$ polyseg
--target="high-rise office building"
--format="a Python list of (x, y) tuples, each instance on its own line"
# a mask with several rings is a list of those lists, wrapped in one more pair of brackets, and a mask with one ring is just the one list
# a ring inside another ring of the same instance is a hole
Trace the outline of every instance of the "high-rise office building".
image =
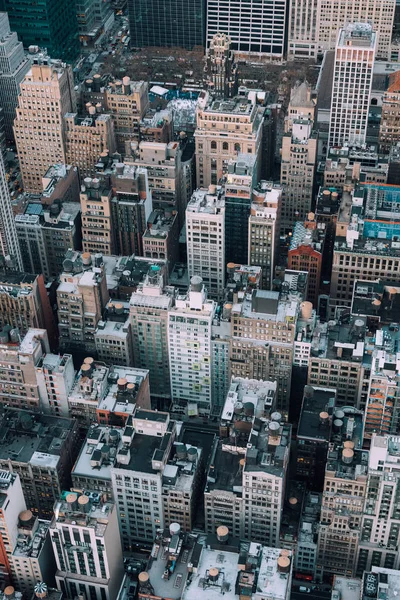
[(371, 24), (377, 36), (377, 42), (376, 50), (378, 58), (386, 60), (390, 59), (390, 51), (396, 2), (393, 0), (368, 0), (359, 3), (352, 0), (338, 0), (336, 3), (331, 0), (321, 0), (318, 18), (318, 36), (319, 48), (321, 52), (329, 49), (334, 50), (337, 39), (338, 30), (341, 28), (346, 28), (347, 24), (359, 22)]
[(75, 3), (68, 0), (58, 0), (54, 2), (50, 0), (42, 0), (34, 5), (28, 0), (0, 0), (0, 9), (8, 13), (12, 32), (16, 31), (26, 49), (32, 45), (46, 48), (52, 58), (69, 62), (73, 62), (79, 54), (78, 24)]
[(286, 234), (293, 230), (297, 220), (304, 221), (311, 209), (314, 187), (318, 140), (318, 135), (313, 129), (313, 121), (306, 119), (295, 119), (291, 132), (284, 135), (282, 140), (281, 183), (283, 191), (280, 226), (281, 232)]
[(15, 408), (40, 411), (39, 391), (35, 368), (45, 353), (49, 352), (48, 336), (44, 329), (35, 329), (31, 328), (21, 340), (17, 329), (11, 330), (11, 335), (4, 333), (2, 342), (0, 346), (0, 363), (3, 375), (0, 390), (0, 403)]
[(379, 134), (379, 148), (382, 153), (389, 154), (392, 147), (400, 141), (400, 71), (397, 71), (389, 76), (389, 84), (383, 96), (381, 120)]
[(247, 154), (239, 153), (236, 159), (231, 159), (228, 164), (224, 185), (225, 193), (225, 263), (246, 264), (248, 251), (248, 225), (253, 188), (256, 186), (257, 178), (256, 157), (252, 154)]
[(68, 396), (74, 383), (75, 377), (75, 373), (72, 356), (73, 355), (67, 354), (62, 355), (58, 354), (45, 353), (38, 361), (35, 366), (37, 384), (39, 395), (39, 406), (42, 413), (57, 416), (68, 417), (69, 413)]
[(293, 343), (295, 338), (296, 326), (299, 311), (300, 297), (297, 293), (289, 294), (282, 287), (282, 293), (251, 289), (245, 284), (240, 295), (231, 308), (232, 315), (231, 319), (233, 331), (231, 341), (231, 375), (257, 379), (277, 381), (277, 410), (287, 418), (289, 407), (293, 354)]
[(226, 173), (229, 160), (236, 159), (238, 153), (251, 154), (255, 155), (257, 161), (256, 165), (257, 179), (261, 170), (261, 161), (263, 122), (265, 110), (262, 106), (257, 105), (255, 95), (247, 92), (242, 95), (222, 101), (205, 92), (198, 100), (196, 115), (196, 128), (195, 132), (197, 187), (206, 187), (212, 184), (218, 184), (222, 176)]
[(332, 307), (341, 306), (350, 307), (355, 279), (374, 281), (380, 279), (387, 285), (391, 284), (398, 285), (398, 272), (400, 268), (400, 258), (397, 251), (398, 238), (400, 225), (399, 221), (396, 217), (396, 212), (400, 202), (400, 188), (393, 185), (381, 185), (369, 184), (355, 190), (352, 195), (344, 192), (336, 227), (336, 236), (334, 246), (330, 294), (330, 303)]
[(86, 177), (83, 183), (80, 196), (81, 201), (82, 219), (82, 246), (85, 253), (99, 253), (103, 255), (110, 255), (114, 254), (114, 250), (112, 241), (111, 218), (111, 207), (112, 189), (104, 179)]
[(192, 185), (186, 186), (186, 172), (182, 165), (183, 150), (181, 145), (176, 141), (167, 143), (142, 141), (138, 144), (131, 144), (131, 155), (126, 157), (125, 162), (147, 170), (148, 184), (151, 194), (154, 208), (177, 211), (181, 228), (184, 222), (186, 208), (192, 192)]
[(97, 257), (93, 265), (90, 253), (83, 253), (82, 258), (75, 251), (69, 251), (64, 262), (64, 271), (60, 276), (60, 284), (57, 289), (57, 299), (59, 320), (60, 344), (61, 348), (73, 348), (75, 351), (79, 349), (87, 353), (96, 351), (94, 336), (98, 323), (102, 317), (104, 309), (109, 299), (105, 272), (102, 258)]
[(4, 273), (0, 275), (0, 327), (10, 329), (17, 328), (21, 336), (25, 335), (30, 327), (44, 329), (47, 331), (51, 349), (55, 347), (57, 337), (55, 329), (54, 316), (45, 285), (43, 275), (38, 276), (22, 273), (14, 273), (10, 274)]
[(128, 0), (128, 11), (132, 46), (141, 48), (149, 46), (174, 47), (182, 47), (190, 50), (197, 46), (205, 46), (206, 11), (206, 4), (204, 0)]
[(21, 590), (27, 597), (32, 595), (37, 583), (45, 581), (52, 583), (54, 582), (54, 575), (56, 566), (49, 534), (50, 521), (38, 519), (30, 510), (22, 510), (19, 515), (16, 523), (18, 535), (16, 543), (12, 553), (11, 560), (13, 575), (13, 582), (17, 589)]
[(0, 59), (1, 63), (0, 84), (0, 105), (3, 110), (5, 134), (7, 140), (11, 140), (14, 138), (13, 129), (13, 124), (16, 113), (16, 108), (18, 104), (18, 97), (20, 90), (20, 85), (24, 78), (30, 67), (30, 61), (25, 55), (23, 48), (22, 42), (18, 41), (17, 33), (11, 32), (8, 17), (6, 13), (0, 13)]
[(96, 108), (92, 105), (89, 109), (88, 114), (81, 116), (76, 113), (67, 113), (64, 117), (65, 153), (67, 163), (78, 167), (81, 177), (93, 177), (95, 174), (95, 166), (99, 156), (103, 151), (108, 150), (110, 154), (115, 153), (116, 147), (114, 128), (114, 124), (111, 115), (107, 114), (96, 114)]
[(191, 531), (202, 470), (202, 450), (189, 444), (176, 443), (177, 431), (176, 422), (171, 420), (169, 413), (139, 409), (128, 420), (125, 428), (122, 432), (122, 443), (118, 447), (111, 471), (113, 493), (118, 506), (121, 536), (124, 550), (133, 549), (135, 541), (152, 541), (156, 532), (173, 523), (178, 523), (184, 531)]
[(216, 33), (212, 38), (210, 42), (206, 57), (205, 78), (205, 82), (207, 87), (216, 97), (227, 98), (233, 97), (237, 93), (238, 79), (237, 64), (235, 61), (234, 54), (231, 48), (231, 41), (230, 37), (223, 33)]
[[(65, 155), (63, 125), (64, 114), (75, 111), (75, 97), (72, 73), (71, 67), (57, 61), (52, 61), (47, 58), (42, 58), (38, 64), (33, 64), (21, 85), (21, 90), (14, 127), (14, 131), (24, 188), (28, 192), (38, 193), (42, 191), (42, 178), (51, 166), (57, 163), (65, 163)], [(28, 7), (25, 12), (30, 14)]]
[(1, 469), (0, 474), (1, 490), (0, 497), (1, 501), (0, 512), (0, 525), (1, 529), (0, 536), (0, 580), (2, 585), (10, 583), (11, 579), (14, 575), (14, 571), (12, 559), (12, 553), (17, 544), (18, 532), (17, 526), (19, 514), (26, 509), (26, 505), (19, 475), (11, 472), (7, 469)]
[(156, 264), (149, 272), (142, 283), (132, 295), (130, 301), (130, 320), (132, 328), (132, 333), (134, 364), (138, 367), (149, 369), (150, 389), (152, 396), (156, 398), (170, 398), (169, 360), (168, 345), (168, 312), (174, 301), (173, 294), (163, 290), (163, 278)]
[(365, 143), (367, 129), (369, 105), (372, 85), (372, 75), (377, 43), (377, 34), (369, 24), (363, 23), (355, 23), (344, 26), (339, 32), (336, 44), (334, 66), (328, 148), (347, 144), (360, 146)]
[[(126, 151), (125, 145), (134, 139), (139, 140), (140, 122), (149, 107), (148, 83), (144, 81), (133, 82), (126, 76), (121, 80), (110, 81), (106, 87), (105, 92), (104, 107), (108, 113), (112, 115), (114, 122), (114, 127), (117, 144), (117, 151), (123, 155)], [(93, 81), (101, 79), (95, 75)], [(131, 39), (134, 40), (133, 34), (131, 28)], [(100, 87), (97, 82), (94, 87)], [(96, 103), (99, 101), (96, 97)]]
[(372, 352), (372, 361), (367, 404), (365, 410), (364, 435), (365, 440), (371, 439), (374, 434), (381, 435), (400, 435), (400, 396), (399, 392), (400, 372), (400, 355), (392, 350), (398, 342), (398, 334), (393, 327), (386, 325), (376, 331), (375, 347)]
[(26, 503), (28, 509), (41, 518), (50, 518), (53, 513), (54, 503), (63, 491), (71, 487), (71, 471), (79, 450), (79, 438), (76, 420), (29, 412), (25, 410), (6, 408), (3, 414), (2, 422), (3, 428), (3, 444), (0, 448), (0, 468), (19, 474)]
[(117, 509), (114, 503), (88, 490), (85, 494), (77, 492), (64, 493), (57, 498), (54, 515), (50, 527), (50, 534), (57, 566), (56, 577), (57, 586), (67, 598), (73, 598), (82, 593), (94, 600), (116, 600), (123, 575), (123, 561), (118, 522)]
[(56, 200), (50, 206), (36, 203), (30, 203), (26, 206), (24, 214), (15, 215), (15, 224), (21, 253), (23, 269), (28, 273), (43, 273), (47, 281), (51, 276), (56, 277), (60, 273), (67, 249), (81, 249), (81, 212), (79, 202), (66, 202), (62, 204)]
[(399, 456), (398, 436), (385, 435), (381, 436), (374, 434), (372, 438), (368, 464), (368, 478), (364, 510), (361, 527), (361, 536), (358, 549), (356, 568), (356, 576), (361, 577), (364, 571), (368, 571), (372, 566), (399, 569), (399, 554), (397, 549), (400, 539), (400, 472), (398, 460)]
[(359, 22), (371, 24), (378, 35), (377, 48), (377, 58), (390, 61), (391, 51), (391, 43), (395, 12), (396, 0), (367, 0), (363, 2), (355, 2), (351, 0), (339, 0), (335, 2), (331, 0), (291, 0), (289, 9), (288, 42), (288, 59), (299, 59), (316, 58), (319, 53), (323, 53), (327, 50), (334, 50), (339, 29), (344, 27), (349, 23)]
[(20, 248), (13, 213), (10, 194), (6, 177), (4, 165), (3, 156), (0, 154), (0, 254), (7, 265), (15, 270), (19, 270), (23, 268)]
[(211, 190), (199, 189), (195, 191), (187, 207), (186, 213), (187, 251), (189, 277), (200, 276), (210, 297), (220, 301), (223, 297), (225, 285), (225, 272), (226, 268), (225, 261), (225, 200), (223, 188), (210, 186)]
[(312, 90), (307, 81), (303, 81), (303, 82), (294, 86), (291, 90), (290, 99), (287, 114), (285, 118), (284, 127), (285, 134), (291, 132), (293, 128), (293, 122), (299, 119), (303, 120), (315, 122), (316, 101), (312, 96)]
[(207, 5), (207, 45), (210, 45), (214, 35), (218, 33), (223, 33), (229, 36), (232, 42), (232, 48), (238, 56), (247, 57), (251, 56), (268, 60), (282, 61), (283, 57), (285, 40), (286, 12), (287, 8), (285, 0), (277, 0), (272, 3), (266, 1), (248, 0), (241, 2), (237, 0), (222, 0), (215, 2), (208, 0)]
[(209, 415), (212, 407), (211, 343), (212, 323), (216, 308), (215, 301), (207, 299), (206, 291), (200, 276), (194, 276), (191, 281), (190, 288), (186, 296), (177, 298), (174, 306), (169, 310), (168, 321), (168, 338), (171, 388), (172, 397), (175, 412)]
[(290, 0), (288, 18), (288, 47), (287, 51), (289, 59), (316, 59), (318, 50), (318, 31), (320, 0)]
[[(274, 411), (276, 395), (276, 382), (233, 377), (222, 412), (220, 427), (220, 439), (216, 439), (212, 450), (204, 496), (205, 508), (205, 528), (208, 533), (215, 531), (218, 526), (223, 526), (231, 531), (235, 537), (270, 544), (274, 546), (278, 545), (283, 505), (286, 491), (287, 471), (290, 449), (291, 425), (281, 424), (281, 414)], [(259, 419), (263, 422), (257, 435), (255, 421)], [(245, 489), (245, 493), (240, 493), (240, 488)]]
[(271, 290), (274, 277), (274, 270), (279, 241), (282, 188), (269, 182), (261, 181), (257, 187), (253, 189), (252, 201), (248, 223), (248, 265), (261, 266), (262, 272), (262, 288)]
[(366, 495), (368, 472), (368, 452), (355, 448), (353, 441), (349, 440), (340, 445), (332, 444), (329, 448), (325, 474), (324, 489), (322, 496), (321, 519), (318, 535), (318, 556), (317, 561), (319, 568), (323, 568), (324, 573), (332, 575), (336, 574), (350, 577), (354, 576), (358, 547), (360, 539), (364, 505)]

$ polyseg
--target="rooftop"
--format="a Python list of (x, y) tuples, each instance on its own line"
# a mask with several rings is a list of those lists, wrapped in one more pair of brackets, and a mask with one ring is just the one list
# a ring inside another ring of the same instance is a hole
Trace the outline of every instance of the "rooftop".
[(38, 558), (42, 549), (47, 536), (50, 524), (50, 521), (39, 520), (35, 519), (33, 526), (24, 527), (20, 520), (18, 531), (18, 535), (16, 545), (12, 556), (21, 557), (25, 557)]
[(187, 206), (186, 211), (188, 213), (197, 213), (220, 214), (225, 206), (224, 190), (218, 186), (211, 186), (207, 189), (201, 188), (196, 190), (193, 194)]
[(245, 379), (238, 377), (233, 377), (230, 386), (223, 409), (221, 417), (222, 421), (232, 422), (240, 417), (243, 418), (247, 411), (251, 423), (255, 414), (257, 418), (264, 416), (274, 408), (277, 383), (270, 381), (261, 381), (253, 379)]
[(354, 448), (353, 450), (344, 446), (337, 446), (331, 445), (327, 458), (326, 471), (333, 472), (335, 473), (335, 477), (342, 479), (347, 479), (356, 480), (359, 478), (366, 478), (368, 473), (368, 451), (365, 451)]
[(144, 234), (143, 233), (143, 238), (148, 239), (166, 238), (170, 231), (177, 218), (177, 214), (170, 214), (166, 213), (162, 210), (154, 210), (151, 214), (148, 220), (148, 225), (146, 230)]
[(50, 527), (55, 529), (56, 523), (63, 523), (93, 528), (96, 536), (100, 537), (104, 537), (108, 523), (109, 514), (115, 509), (113, 502), (104, 501), (103, 497), (97, 492), (88, 491), (83, 494), (74, 491), (68, 492), (63, 492), (60, 500), (55, 504), (54, 511), (54, 516)]
[(359, 363), (363, 361), (367, 335), (366, 319), (360, 316), (359, 318), (351, 317), (348, 323), (333, 320), (319, 326), (312, 340), (311, 353), (313, 357), (336, 359), (342, 361), (344, 360)]
[(376, 43), (377, 35), (370, 24), (364, 23), (352, 23), (345, 26), (339, 33), (339, 37), (337, 43), (337, 47), (344, 46), (352, 46), (366, 48), (374, 48)]
[[(360, 579), (341, 577), (336, 575), (334, 578), (332, 594), (332, 600), (359, 600), (361, 596), (361, 589), (362, 583)], [(334, 592), (337, 591), (340, 595), (335, 598)]]
[(365, 571), (363, 579), (363, 586), (361, 598), (363, 600), (382, 600), (397, 600), (400, 594), (400, 574), (398, 570), (395, 570), (372, 566), (370, 573)]
[(354, 315), (372, 317), (383, 324), (388, 324), (394, 332), (396, 324), (400, 322), (400, 287), (380, 280), (372, 281), (356, 280), (354, 284), (351, 312)]
[(55, 469), (58, 463), (60, 454), (64, 443), (74, 426), (74, 420), (70, 419), (34, 413), (22, 410), (8, 409), (4, 411), (0, 424), (0, 460), (9, 460), (21, 463), (29, 463)]
[[(298, 437), (316, 441), (328, 443), (330, 439), (332, 421), (328, 414), (332, 415), (335, 406), (336, 390), (327, 388), (305, 385), (302, 407), (298, 429)], [(323, 419), (321, 413), (325, 415)]]
[(325, 223), (318, 223), (315, 228), (307, 227), (305, 223), (297, 222), (294, 227), (293, 234), (291, 238), (289, 251), (295, 250), (301, 247), (308, 246), (314, 250), (321, 253), (322, 253), (325, 236)]
[(232, 310), (233, 316), (239, 315), (246, 318), (261, 320), (273, 321), (277, 323), (287, 323), (295, 322), (298, 314), (300, 297), (292, 295), (273, 291), (258, 290), (253, 290), (252, 294), (245, 294), (241, 302), (233, 304)]
[(317, 534), (322, 501), (322, 494), (313, 492), (308, 492), (306, 496), (302, 512), (298, 536), (298, 543), (315, 543), (317, 540)]

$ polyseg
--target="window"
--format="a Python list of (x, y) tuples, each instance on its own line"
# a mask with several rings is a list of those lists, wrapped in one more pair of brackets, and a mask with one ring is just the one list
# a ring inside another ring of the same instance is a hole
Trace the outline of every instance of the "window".
[(227, 150), (229, 149), (229, 145), (228, 142), (223, 142), (223, 150)]
[(216, 141), (212, 141), (211, 144), (211, 149), (217, 149), (217, 145)]

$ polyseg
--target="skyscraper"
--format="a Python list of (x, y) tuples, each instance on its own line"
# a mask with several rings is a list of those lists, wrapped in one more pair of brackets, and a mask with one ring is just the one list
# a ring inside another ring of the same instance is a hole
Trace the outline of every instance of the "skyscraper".
[(272, 3), (265, 0), (220, 0), (216, 2), (212, 0), (207, 1), (207, 45), (209, 45), (214, 35), (218, 33), (224, 33), (232, 39), (232, 48), (236, 54), (245, 57), (251, 55), (270, 60), (282, 60), (284, 51), (286, 11), (286, 0), (276, 0)]
[(205, 76), (206, 84), (210, 90), (217, 96), (224, 98), (228, 98), (234, 96), (237, 91), (238, 80), (237, 64), (234, 59), (234, 55), (231, 49), (231, 38), (225, 34), (216, 33), (211, 40), (207, 54), (206, 59)]
[(198, 189), (193, 195), (186, 210), (187, 249), (189, 277), (200, 276), (204, 283), (208, 293), (213, 299), (222, 300), (225, 286), (225, 255), (224, 251), (225, 233), (225, 200), (223, 190), (219, 186), (216, 190), (210, 186), (211, 190), (203, 189)]
[(304, 220), (311, 209), (313, 194), (318, 141), (318, 135), (313, 129), (313, 121), (309, 119), (297, 118), (293, 123), (292, 131), (284, 135), (282, 140), (281, 181), (283, 191), (281, 221), (281, 233), (287, 233), (293, 229), (296, 220)]
[(9, 265), (17, 269), (22, 269), (22, 260), (17, 235), (15, 223), (12, 210), (11, 199), (6, 179), (3, 158), (0, 154), (0, 253)]
[(191, 49), (195, 46), (204, 46), (205, 42), (206, 9), (205, 0), (128, 0), (128, 11), (132, 44), (136, 47), (158, 46), (165, 47), (179, 47)]
[(390, 60), (392, 34), (395, 11), (396, 0), (364, 0), (364, 2), (356, 2), (352, 0), (290, 0), (288, 20), (288, 59), (316, 58), (318, 53), (323, 53), (327, 50), (334, 50), (338, 31), (348, 23), (361, 22), (370, 23), (378, 34), (377, 49), (377, 57), (384, 60)]
[(0, 0), (0, 9), (7, 12), (9, 17), (11, 30), (17, 32), (26, 48), (33, 44), (46, 49), (52, 58), (71, 62), (75, 60), (79, 53), (78, 24), (75, 2), (68, 0), (39, 0), (33, 4), (30, 0)]
[(15, 111), (18, 104), (18, 97), (20, 89), (20, 85), (29, 69), (30, 65), (29, 59), (25, 56), (22, 43), (18, 41), (18, 37), (15, 32), (11, 32), (8, 17), (6, 13), (0, 13), (0, 62), (1, 66), (0, 73), (0, 105), (3, 110), (5, 135), (8, 140), (12, 140), (14, 136), (12, 127), (15, 116)]
[(246, 264), (248, 252), (248, 224), (252, 199), (252, 191), (257, 182), (256, 156), (252, 154), (239, 153), (236, 159), (232, 159), (228, 164), (225, 186), (225, 263), (233, 262), (237, 264)]
[(63, 131), (63, 118), (65, 114), (75, 110), (75, 98), (72, 74), (71, 68), (58, 61), (52, 61), (45, 57), (37, 64), (33, 64), (21, 85), (21, 91), (14, 127), (14, 131), (25, 192), (42, 192), (42, 178), (50, 166), (57, 163), (65, 163), (65, 155)]
[(348, 25), (339, 31), (335, 52), (334, 73), (329, 134), (329, 147), (341, 146), (345, 143), (352, 145), (361, 145), (365, 143), (370, 98), (372, 83), (372, 74), (376, 50), (377, 36), (371, 25), (364, 23), (354, 23)]

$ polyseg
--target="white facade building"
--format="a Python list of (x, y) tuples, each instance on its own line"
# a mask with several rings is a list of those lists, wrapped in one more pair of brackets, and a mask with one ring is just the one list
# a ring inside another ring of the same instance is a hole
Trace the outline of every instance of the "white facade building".
[(98, 493), (95, 500), (90, 491), (83, 494), (72, 492), (67, 494), (56, 503), (53, 519), (50, 528), (50, 533), (57, 566), (56, 578), (57, 588), (63, 592), (64, 597), (74, 598), (81, 594), (93, 600), (114, 600), (117, 596), (123, 576), (123, 561), (116, 506), (112, 503), (99, 498)]
[(201, 277), (209, 295), (219, 301), (223, 298), (225, 283), (225, 199), (223, 190), (219, 187), (211, 186), (207, 189), (199, 189), (195, 191), (186, 209), (187, 254), (189, 277), (197, 276)]
[(69, 411), (68, 396), (73, 386), (75, 378), (75, 373), (72, 356), (68, 354), (60, 355), (46, 353), (39, 361), (35, 367), (39, 396), (40, 409), (46, 414), (51, 414), (56, 416), (69, 417)]
[(282, 60), (284, 51), (286, 11), (286, 0), (276, 0), (272, 2), (252, 0), (221, 0), (217, 1), (207, 0), (207, 45), (209, 45), (215, 34), (223, 33), (231, 37), (231, 47), (237, 55), (244, 56), (254, 55), (269, 60)]
[(366, 0), (362, 2), (354, 2), (354, 0), (291, 0), (289, 9), (288, 24), (288, 59), (316, 59), (318, 54), (335, 48), (338, 30), (344, 27), (349, 23), (359, 22), (370, 23), (377, 33), (377, 58), (384, 60), (391, 60), (391, 43), (394, 19), (396, 0)]
[(347, 26), (339, 31), (335, 54), (329, 137), (328, 148), (346, 144), (360, 146), (365, 143), (374, 64), (377, 40), (377, 34), (373, 31), (372, 26), (364, 23), (354, 23)]
[(212, 402), (211, 345), (212, 323), (216, 307), (214, 301), (207, 299), (202, 279), (198, 276), (193, 276), (191, 282), (190, 288), (186, 296), (178, 296), (174, 307), (168, 313), (168, 335), (171, 390), (175, 411), (183, 412), (186, 410), (191, 414), (201, 413), (205, 415), (210, 413)]

